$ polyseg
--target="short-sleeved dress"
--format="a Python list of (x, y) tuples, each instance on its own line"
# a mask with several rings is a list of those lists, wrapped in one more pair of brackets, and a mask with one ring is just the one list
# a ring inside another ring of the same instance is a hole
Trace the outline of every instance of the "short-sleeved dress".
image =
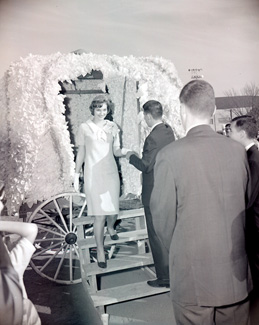
[(87, 120), (86, 122), (81, 124), (77, 136), (77, 145), (83, 145), (85, 149), (84, 172), (84, 188), (87, 201), (88, 215), (111, 215), (118, 214), (119, 210), (119, 193), (120, 185), (117, 165), (113, 153), (113, 148), (120, 148), (119, 129), (115, 123), (107, 120), (102, 128), (97, 125), (91, 120)]

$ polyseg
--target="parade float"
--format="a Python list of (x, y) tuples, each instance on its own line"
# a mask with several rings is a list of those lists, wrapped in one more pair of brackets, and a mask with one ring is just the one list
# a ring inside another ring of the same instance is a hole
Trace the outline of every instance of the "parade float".
[[(74, 139), (80, 124), (90, 117), (89, 106), (94, 96), (100, 93), (108, 93), (114, 105), (113, 119), (118, 125), (121, 131), (121, 139), (123, 147), (131, 149), (141, 154), (144, 141), (149, 132), (143, 117), (142, 106), (147, 100), (154, 99), (160, 101), (164, 109), (164, 120), (173, 127), (176, 138), (180, 138), (183, 134), (179, 111), (179, 93), (182, 85), (173, 63), (160, 57), (123, 57), (86, 53), (82, 50), (67, 54), (57, 53), (50, 55), (30, 55), (12, 63), (0, 81), (0, 128), (1, 132), (0, 161), (0, 179), (5, 185), (7, 215), (19, 217), (19, 212), (26, 207), (29, 222), (37, 222), (41, 235), (38, 256), (49, 251), (48, 245), (60, 252), (70, 239), (65, 237), (75, 231), (72, 222), (75, 207), (80, 206), (79, 217), (86, 206), (84, 194), (74, 192), (72, 185), (74, 175), (76, 144)], [(140, 173), (122, 157), (119, 162), (122, 185), (122, 197), (140, 197), (141, 185)], [(53, 239), (58, 233), (62, 233), (62, 241)], [(52, 233), (52, 242), (48, 239)], [(74, 245), (72, 236), (70, 245)]]

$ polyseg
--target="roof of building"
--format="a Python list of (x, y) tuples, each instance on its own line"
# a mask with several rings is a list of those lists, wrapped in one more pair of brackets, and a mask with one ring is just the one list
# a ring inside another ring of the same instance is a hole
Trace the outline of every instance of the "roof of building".
[(216, 97), (216, 106), (218, 110), (221, 109), (226, 109), (246, 107), (252, 107), (255, 100), (258, 106), (259, 104), (259, 96), (230, 96), (226, 97)]

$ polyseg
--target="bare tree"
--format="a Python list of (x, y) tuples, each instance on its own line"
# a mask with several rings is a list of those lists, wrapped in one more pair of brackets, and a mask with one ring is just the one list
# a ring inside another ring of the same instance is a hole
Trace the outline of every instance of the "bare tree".
[[(254, 106), (250, 112), (250, 115), (254, 116), (254, 117), (256, 121), (258, 130), (259, 130), (259, 102), (259, 98), (257, 98), (257, 102)], [(258, 132), (258, 138), (259, 136), (259, 131)]]
[(231, 97), (232, 114), (238, 116), (246, 114), (253, 115), (259, 122), (259, 109), (258, 105), (259, 101), (259, 87), (254, 83), (249, 83), (251, 84), (247, 84), (238, 92), (234, 89), (233, 88), (229, 90), (224, 93), (226, 97)]

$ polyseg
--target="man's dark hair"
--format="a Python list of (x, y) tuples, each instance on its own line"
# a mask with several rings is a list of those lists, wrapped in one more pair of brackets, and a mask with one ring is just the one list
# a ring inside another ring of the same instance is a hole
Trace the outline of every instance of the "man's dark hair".
[(192, 80), (183, 87), (180, 94), (180, 102), (186, 105), (190, 110), (190, 111), (196, 115), (204, 117), (211, 117), (215, 109), (215, 96), (213, 88), (209, 83), (203, 80)]
[(143, 106), (144, 113), (148, 113), (156, 120), (161, 118), (163, 113), (163, 109), (161, 103), (155, 100), (148, 100)]
[(238, 116), (232, 119), (232, 122), (235, 122), (235, 126), (240, 132), (240, 130), (244, 130), (245, 131), (248, 138), (253, 139), (257, 138), (258, 131), (255, 118), (249, 115), (241, 115), (243, 116)]

